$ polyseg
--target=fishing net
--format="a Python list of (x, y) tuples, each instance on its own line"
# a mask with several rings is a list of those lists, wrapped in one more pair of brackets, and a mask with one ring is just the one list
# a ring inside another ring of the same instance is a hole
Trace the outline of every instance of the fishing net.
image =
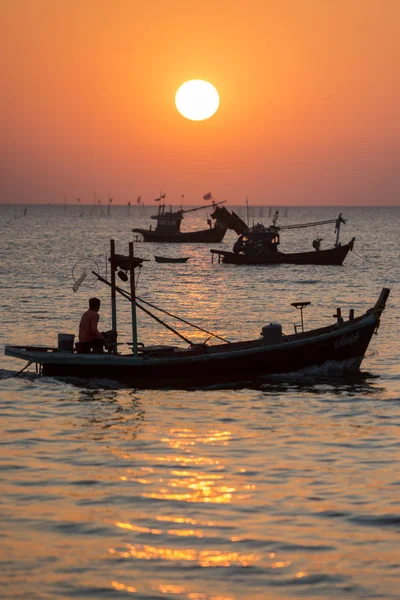
[(74, 280), (73, 291), (77, 292), (80, 287), (84, 282), (85, 286), (92, 287), (97, 281), (97, 277), (91, 272), (94, 271), (99, 272), (99, 268), (98, 264), (94, 259), (90, 258), (83, 258), (76, 262), (72, 269), (72, 276)]

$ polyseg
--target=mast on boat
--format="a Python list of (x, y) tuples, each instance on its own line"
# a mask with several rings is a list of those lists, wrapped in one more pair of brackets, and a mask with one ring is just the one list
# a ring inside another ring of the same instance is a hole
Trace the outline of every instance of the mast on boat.
[(115, 291), (116, 283), (116, 279), (115, 275), (116, 271), (115, 256), (115, 243), (114, 239), (110, 239), (110, 252), (111, 274), (111, 300), (112, 322), (112, 330), (117, 332), (117, 322), (116, 301), (116, 289)]
[[(133, 242), (129, 242), (129, 255), (126, 256), (115, 253), (115, 242), (112, 238), (110, 243), (111, 283), (110, 281), (111, 293), (112, 327), (113, 331), (117, 332), (117, 319), (116, 296), (117, 287), (115, 274), (119, 268), (124, 272), (129, 271), (130, 277), (130, 289), (132, 301), (131, 305), (132, 323), (132, 334), (133, 354), (136, 358), (138, 355), (137, 330), (136, 301), (135, 278), (134, 270), (137, 266), (141, 266), (143, 259), (135, 258), (134, 253)], [(98, 278), (100, 276), (95, 273)], [(127, 279), (126, 274), (124, 277)]]
[[(141, 267), (143, 263), (146, 259), (135, 257), (133, 242), (129, 242), (129, 256), (115, 253), (115, 240), (110, 240), (111, 281), (109, 281), (95, 271), (91, 272), (96, 276), (98, 280), (108, 285), (111, 289), (112, 319), (113, 332), (116, 331), (116, 291), (131, 302), (132, 332), (133, 357), (138, 357), (137, 324), (137, 319), (136, 306), (143, 311), (167, 329), (192, 346), (193, 342), (170, 325), (163, 321), (152, 312), (142, 305), (145, 304), (186, 324), (209, 335), (206, 341), (212, 337), (214, 337), (229, 345), (230, 341), (219, 335), (188, 321), (161, 308), (141, 298), (136, 295), (135, 272), (135, 267)], [(127, 272), (129, 271), (130, 287), (130, 294), (116, 285), (116, 281), (115, 274), (117, 271), (120, 278), (124, 281), (128, 280)], [(116, 346), (113, 352), (117, 353)]]
[(137, 327), (136, 304), (135, 277), (134, 270), (134, 255), (133, 242), (129, 242), (130, 275), (131, 300), (132, 322), (132, 331), (133, 353), (136, 358), (138, 354), (137, 343)]

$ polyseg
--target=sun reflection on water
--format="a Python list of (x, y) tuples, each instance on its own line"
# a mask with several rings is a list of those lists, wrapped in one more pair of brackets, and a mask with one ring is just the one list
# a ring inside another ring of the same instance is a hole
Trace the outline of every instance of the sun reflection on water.
[(136, 525), (131, 523), (123, 522), (116, 522), (115, 525), (121, 529), (124, 529), (141, 533), (147, 533), (153, 535), (158, 535), (167, 534), (172, 536), (187, 537), (195, 537), (199, 538), (210, 537), (215, 537), (215, 533), (211, 535), (209, 534), (206, 535), (202, 529), (172, 529), (164, 530)]
[[(186, 517), (165, 516), (159, 515), (161, 516), (156, 516), (156, 520), (177, 523), (183, 523), (195, 525), (198, 524), (198, 521), (192, 518)], [(212, 526), (215, 524), (211, 521), (206, 523), (208, 526)]]
[(196, 445), (199, 443), (206, 445), (212, 445), (216, 444), (225, 446), (229, 444), (233, 434), (229, 431), (215, 431), (211, 432), (206, 436), (199, 436), (199, 434), (190, 429), (184, 428), (186, 429), (171, 429), (170, 432), (171, 437), (166, 437), (162, 438), (163, 442), (168, 444), (172, 448), (185, 448)]
[(133, 593), (136, 593), (137, 589), (131, 586), (127, 586), (124, 584), (120, 582), (114, 581), (112, 581), (111, 584), (113, 588), (117, 591), (121, 591)]
[[(248, 500), (257, 486), (247, 480), (245, 470), (239, 466), (234, 472), (224, 464), (225, 451), (213, 450), (225, 447), (232, 442), (232, 432), (227, 430), (200, 432), (187, 428), (170, 428), (167, 435), (160, 440), (170, 451), (164, 455), (160, 451), (157, 456), (141, 454), (141, 465), (135, 465), (135, 458), (127, 453), (123, 455), (124, 460), (132, 464), (118, 477), (123, 485), (136, 486), (136, 491), (142, 498), (165, 501), (170, 511), (170, 501), (183, 503), (228, 505)], [(261, 562), (262, 556), (252, 551), (244, 553), (232, 545), (241, 540), (228, 535), (229, 547), (197, 549), (195, 539), (217, 539), (216, 521), (185, 516), (177, 514), (163, 514), (161, 503), (155, 515), (142, 515), (136, 520), (122, 519), (115, 521), (115, 527), (139, 539), (126, 540), (122, 547), (109, 548), (109, 553), (119, 559), (128, 559), (152, 561), (182, 562), (209, 568), (222, 567), (249, 567)], [(159, 589), (163, 593), (184, 593), (173, 586), (166, 585)], [(182, 548), (176, 545), (179, 538), (191, 540), (190, 547)], [(188, 598), (201, 597), (193, 592)], [(151, 520), (157, 520), (158, 526), (152, 525)], [(276, 562), (275, 569), (283, 566)], [(229, 482), (226, 473), (230, 473)]]
[[(109, 554), (118, 560), (148, 561), (183, 564), (205, 568), (251, 567), (265, 562), (263, 554), (240, 547), (242, 536), (232, 531), (226, 534), (224, 545), (217, 542), (221, 522), (229, 528), (235, 526), (225, 521), (224, 512), (219, 513), (218, 520), (184, 515), (177, 510), (178, 503), (198, 505), (198, 510), (204, 511), (206, 505), (234, 506), (251, 500), (257, 484), (249, 479), (245, 468), (239, 464), (233, 469), (227, 462), (226, 446), (232, 444), (233, 432), (225, 429), (200, 431), (189, 428), (170, 428), (159, 441), (167, 451), (158, 448), (156, 455), (141, 453), (140, 457), (141, 463), (137, 465), (136, 456), (129, 452), (120, 453), (127, 466), (118, 476), (121, 485), (126, 486), (143, 499), (160, 501), (154, 513), (129, 515), (114, 521), (114, 525), (125, 537), (118, 546), (109, 548)], [(167, 581), (155, 583), (158, 593), (169, 595), (177, 594), (192, 600), (201, 599), (229, 600), (230, 597), (219, 595), (203, 595)], [(274, 557), (269, 563), (270, 568), (281, 569), (290, 564)], [(129, 591), (121, 586), (120, 591)], [(197, 547), (199, 539), (203, 543)]]
[[(143, 498), (157, 500), (174, 501), (188, 503), (201, 503), (230, 504), (235, 497), (235, 501), (243, 501), (251, 498), (250, 493), (255, 490), (255, 485), (244, 482), (238, 474), (238, 481), (226, 482), (226, 468), (219, 457), (221, 456), (199, 451), (203, 447), (223, 447), (231, 443), (233, 432), (226, 430), (213, 430), (201, 433), (189, 428), (169, 428), (168, 435), (159, 440), (177, 454), (147, 455), (141, 455), (141, 460), (157, 467), (142, 465), (136, 468), (132, 467), (127, 468), (118, 478), (123, 482), (130, 482), (147, 487), (139, 493)], [(127, 452), (119, 457), (127, 461), (133, 459)], [(240, 469), (238, 473), (244, 474), (244, 470)], [(192, 470), (195, 466), (203, 469)]]
[(233, 551), (207, 550), (197, 550), (193, 548), (182, 549), (163, 547), (158, 547), (147, 544), (126, 544), (125, 549), (119, 551), (113, 548), (109, 548), (109, 553), (117, 557), (126, 559), (131, 558), (139, 560), (156, 560), (193, 563), (205, 568), (216, 567), (228, 567), (235, 566), (246, 567), (253, 566), (259, 561), (261, 557), (255, 553), (241, 553)]
[(164, 532), (162, 530), (140, 526), (129, 523), (120, 522), (116, 522), (115, 525), (120, 528), (122, 529), (126, 529), (131, 531), (135, 531), (141, 533), (149, 533), (153, 535), (160, 535)]
[[(235, 600), (235, 596), (217, 595), (212, 594), (212, 595), (191, 591), (190, 591), (182, 585), (160, 583), (150, 587), (159, 592), (159, 593), (167, 596), (170, 595), (176, 595), (185, 596), (189, 600)], [(136, 593), (140, 591), (137, 588), (123, 584), (122, 582), (112, 581), (111, 585), (116, 591), (121, 592)]]

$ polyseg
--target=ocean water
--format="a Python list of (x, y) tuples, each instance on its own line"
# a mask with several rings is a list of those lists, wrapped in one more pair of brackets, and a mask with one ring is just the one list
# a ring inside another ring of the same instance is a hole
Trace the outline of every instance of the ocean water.
[[(86, 264), (106, 275), (110, 238), (115, 239), (117, 252), (127, 255), (133, 227), (148, 226), (155, 207), (129, 207), (73, 206), (0, 206), (0, 294), (1, 317), (0, 340), (0, 533), (1, 599), (118, 598), (191, 600), (400, 598), (400, 383), (399, 240), (400, 208), (299, 207), (282, 210), (278, 225), (335, 218), (340, 209), (347, 220), (340, 233), (343, 243), (356, 236), (355, 246), (342, 267), (294, 266), (231, 266), (211, 262), (210, 247), (230, 249), (237, 237), (230, 231), (221, 245), (158, 245), (135, 242), (135, 254), (147, 259), (137, 279), (139, 296), (231, 340), (257, 337), (263, 325), (279, 321), (287, 333), (300, 318), (290, 303), (299, 300), (312, 301), (304, 314), (306, 329), (331, 322), (338, 306), (346, 316), (352, 307), (358, 315), (375, 302), (383, 286), (392, 289), (378, 334), (374, 336), (359, 374), (342, 376), (323, 369), (267, 382), (257, 389), (188, 391), (137, 391), (109, 381), (64, 381), (36, 376), (32, 367), (18, 375), (25, 364), (2, 354), (6, 343), (57, 345), (57, 333), (75, 333), (89, 296), (102, 298), (101, 327), (108, 330), (111, 320), (108, 288), (88, 277), (75, 294), (71, 286)], [(322, 248), (334, 244), (334, 225), (282, 232), (281, 250), (309, 249), (316, 234), (323, 237)], [(177, 343), (170, 333), (139, 313), (139, 340), (148, 343)], [(119, 341), (131, 341), (130, 306), (123, 298), (118, 299)], [(196, 229), (205, 226), (206, 210), (186, 215), (181, 229)], [(153, 257), (158, 254), (190, 257), (186, 264), (156, 264)], [(250, 207), (250, 221), (271, 222), (269, 207)], [(180, 331), (195, 341), (204, 341), (206, 335), (184, 326)], [(245, 207), (233, 207), (245, 219)]]

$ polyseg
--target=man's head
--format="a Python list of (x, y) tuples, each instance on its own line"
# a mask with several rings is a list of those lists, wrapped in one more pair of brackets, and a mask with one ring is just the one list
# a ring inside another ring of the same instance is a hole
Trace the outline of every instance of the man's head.
[(94, 311), (98, 312), (100, 307), (101, 302), (99, 298), (94, 297), (89, 299), (89, 309)]

